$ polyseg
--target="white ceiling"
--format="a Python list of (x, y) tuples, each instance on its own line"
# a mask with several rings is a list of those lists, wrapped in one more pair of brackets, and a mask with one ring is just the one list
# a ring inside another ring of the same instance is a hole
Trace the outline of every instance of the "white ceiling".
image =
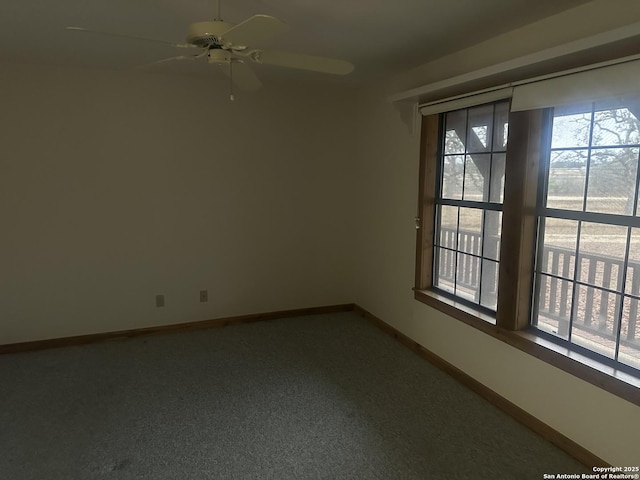
[[(222, 17), (226, 22), (237, 23), (258, 12), (275, 16), (289, 25), (291, 29), (264, 46), (286, 50), (345, 59), (357, 67), (350, 80), (363, 81), (405, 70), (512, 29), (583, 3), (588, 0), (341, 0), (337, 1), (299, 0), (222, 0)], [(65, 26), (76, 26), (178, 42), (184, 40), (187, 26), (193, 22), (214, 19), (215, 0), (2, 0), (0, 6), (0, 61), (53, 64), (126, 69), (184, 53), (163, 45), (65, 30)], [(151, 68), (166, 72), (210, 74), (208, 65), (185, 65), (193, 62), (174, 62)], [(257, 66), (261, 77), (282, 75), (277, 67)], [(291, 75), (322, 75), (297, 72)]]

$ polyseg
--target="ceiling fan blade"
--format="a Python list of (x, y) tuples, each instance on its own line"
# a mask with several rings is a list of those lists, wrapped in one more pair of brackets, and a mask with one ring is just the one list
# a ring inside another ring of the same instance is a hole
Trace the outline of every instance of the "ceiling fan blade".
[(144, 68), (154, 66), (156, 65), (174, 61), (191, 60), (195, 60), (204, 56), (208, 52), (205, 50), (204, 52), (196, 55), (191, 55), (187, 56), (183, 55), (171, 57), (163, 59), (142, 65), (136, 68)]
[(103, 35), (122, 38), (144, 41), (163, 44), (169, 46), (180, 48), (197, 48), (196, 46), (188, 44), (178, 44), (162, 40), (148, 38), (128, 35), (97, 30), (89, 29), (81, 27), (75, 27), (71, 26), (66, 28), (66, 30), (83, 32)]
[(223, 44), (230, 44), (233, 46), (259, 46), (265, 41), (287, 30), (287, 25), (276, 18), (271, 16), (259, 14), (255, 15), (233, 27), (221, 35)]
[(171, 57), (152, 62), (141, 65), (135, 68), (144, 68), (153, 66), (173, 61), (192, 59), (190, 57), (184, 56), (177, 56), (175, 57)]
[(271, 50), (256, 51), (251, 57), (255, 62), (292, 68), (339, 75), (343, 75), (351, 73), (354, 69), (353, 65), (347, 61), (323, 57)]
[(248, 91), (253, 91), (258, 90), (263, 85), (249, 65), (245, 63), (235, 61), (233, 62), (222, 65), (224, 74), (230, 77), (234, 85), (243, 90)]

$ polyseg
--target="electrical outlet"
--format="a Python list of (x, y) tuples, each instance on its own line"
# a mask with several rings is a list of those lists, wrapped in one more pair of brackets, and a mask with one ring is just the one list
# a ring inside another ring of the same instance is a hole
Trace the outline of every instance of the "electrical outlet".
[(164, 307), (164, 295), (156, 295), (156, 307)]
[(200, 302), (207, 302), (208, 300), (208, 294), (207, 290), (201, 290), (200, 293)]

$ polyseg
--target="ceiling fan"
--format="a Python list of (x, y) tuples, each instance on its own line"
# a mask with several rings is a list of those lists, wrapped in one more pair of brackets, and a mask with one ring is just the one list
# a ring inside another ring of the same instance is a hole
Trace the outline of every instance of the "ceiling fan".
[(255, 15), (237, 24), (226, 23), (220, 17), (220, 4), (218, 0), (217, 14), (214, 20), (194, 23), (188, 27), (186, 43), (174, 43), (161, 40), (96, 30), (80, 27), (66, 27), (67, 30), (91, 33), (158, 43), (178, 48), (187, 49), (195, 53), (167, 58), (148, 64), (153, 65), (173, 61), (198, 60), (204, 57), (209, 64), (218, 64), (230, 79), (231, 83), (230, 97), (233, 101), (233, 84), (241, 89), (250, 91), (259, 89), (262, 84), (249, 65), (250, 63), (265, 64), (337, 75), (344, 75), (353, 71), (354, 65), (344, 60), (273, 50), (266, 50), (259, 48), (265, 41), (287, 30), (287, 25), (275, 17), (261, 14)]

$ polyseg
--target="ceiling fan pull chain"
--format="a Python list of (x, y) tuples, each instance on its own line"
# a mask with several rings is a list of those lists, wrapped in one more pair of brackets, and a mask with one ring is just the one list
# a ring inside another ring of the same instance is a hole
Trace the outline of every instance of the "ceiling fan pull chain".
[(234, 101), (233, 84), (233, 63), (230, 59), (229, 64), (229, 68), (230, 92), (230, 101)]

